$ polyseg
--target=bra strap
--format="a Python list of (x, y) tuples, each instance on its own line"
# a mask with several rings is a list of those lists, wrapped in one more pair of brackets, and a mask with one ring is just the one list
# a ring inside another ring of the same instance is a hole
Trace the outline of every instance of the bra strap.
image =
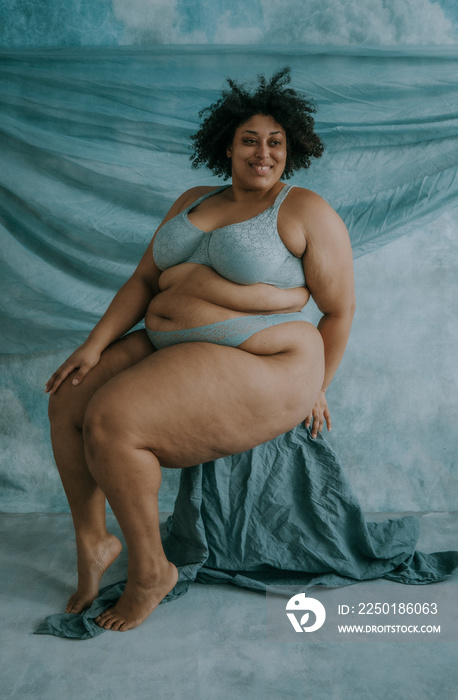
[(191, 209), (195, 207), (207, 198), (211, 196), (215, 195), (221, 191), (231, 186), (232, 185), (223, 185), (200, 196), (200, 197), (189, 205), (184, 211), (187, 212)]
[(272, 207), (274, 211), (278, 211), (279, 208), (289, 192), (295, 185), (285, 185), (280, 191), (278, 194)]

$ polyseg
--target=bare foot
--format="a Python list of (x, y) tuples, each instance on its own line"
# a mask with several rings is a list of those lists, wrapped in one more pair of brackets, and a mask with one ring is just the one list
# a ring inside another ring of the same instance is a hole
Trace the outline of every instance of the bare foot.
[(168, 566), (162, 575), (155, 578), (154, 582), (147, 586), (138, 583), (128, 578), (124, 592), (114, 607), (107, 610), (97, 617), (94, 621), (102, 628), (117, 631), (125, 631), (137, 627), (146, 619), (169, 592), (174, 588), (178, 579), (178, 571), (173, 563), (168, 562)]
[(120, 554), (122, 547), (121, 543), (118, 538), (113, 535), (109, 534), (103, 539), (94, 544), (79, 542), (77, 546), (78, 558), (78, 586), (77, 590), (69, 599), (65, 611), (67, 613), (79, 613), (90, 606), (98, 595), (101, 579), (104, 573)]

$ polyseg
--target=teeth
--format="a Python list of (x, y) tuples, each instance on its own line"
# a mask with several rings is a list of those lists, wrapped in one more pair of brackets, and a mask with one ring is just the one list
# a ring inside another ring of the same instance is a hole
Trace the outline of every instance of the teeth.
[(253, 165), (252, 167), (258, 172), (262, 173), (266, 173), (270, 171), (270, 166), (265, 166)]

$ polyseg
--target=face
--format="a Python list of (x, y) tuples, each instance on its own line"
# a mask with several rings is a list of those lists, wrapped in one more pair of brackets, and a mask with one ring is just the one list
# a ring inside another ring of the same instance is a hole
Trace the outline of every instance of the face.
[(235, 132), (233, 142), (226, 152), (232, 163), (232, 179), (234, 184), (252, 189), (267, 189), (273, 186), (281, 177), (285, 168), (287, 151), (285, 130), (270, 116), (260, 114), (255, 115), (238, 127)]

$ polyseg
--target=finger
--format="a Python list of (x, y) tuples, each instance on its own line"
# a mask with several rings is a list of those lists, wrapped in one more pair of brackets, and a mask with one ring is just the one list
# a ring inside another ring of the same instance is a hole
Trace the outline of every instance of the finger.
[(312, 438), (316, 438), (319, 431), (320, 432), (321, 432), (323, 424), (323, 417), (317, 414), (318, 415), (314, 415), (312, 434)]
[(81, 383), (84, 378), (92, 368), (92, 366), (81, 366), (78, 371), (75, 375), (72, 380), (72, 385), (77, 385)]
[(49, 393), (55, 393), (59, 387), (71, 372), (75, 370), (75, 366), (73, 365), (64, 366), (58, 370), (52, 386)]
[(59, 375), (59, 371), (58, 369), (46, 383), (45, 387), (45, 392), (52, 392), (53, 389), (55, 385), (58, 380)]
[(309, 414), (306, 418), (304, 422), (305, 427), (308, 428), (309, 428), (310, 425), (312, 420), (312, 414)]
[(57, 375), (57, 372), (55, 372), (51, 377), (45, 384), (45, 392), (49, 392), (51, 389)]
[(327, 430), (330, 431), (331, 431), (332, 427), (332, 423), (330, 414), (328, 410), (326, 411), (325, 411), (324, 415), (326, 422)]

